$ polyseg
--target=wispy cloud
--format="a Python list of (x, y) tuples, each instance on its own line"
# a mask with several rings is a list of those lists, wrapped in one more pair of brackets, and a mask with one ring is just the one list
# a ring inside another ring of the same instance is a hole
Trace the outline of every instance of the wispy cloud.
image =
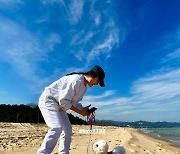
[[(42, 4), (58, 4), (61, 8), (63, 13), (61, 15), (60, 22), (64, 22), (69, 28), (68, 33), (70, 33), (70, 38), (67, 40), (71, 40), (67, 43), (67, 47), (77, 60), (87, 65), (86, 68), (90, 65), (95, 61), (99, 61), (110, 58), (112, 56), (113, 48), (115, 48), (122, 44), (126, 37), (127, 32), (126, 27), (122, 24), (118, 25), (117, 17), (120, 14), (115, 13), (113, 6), (110, 2), (109, 5), (106, 1), (102, 1), (101, 4), (105, 9), (100, 9), (98, 2), (94, 0), (89, 2), (80, 0), (79, 2), (74, 0), (69, 2), (64, 1), (60, 1), (54, 0), (50, 2), (44, 0)], [(110, 13), (108, 12), (114, 12), (114, 13)], [(66, 39), (65, 37), (61, 39)]]
[(51, 51), (52, 49), (53, 51), (54, 46), (57, 44), (61, 43), (61, 39), (59, 35), (57, 33), (53, 33), (49, 35), (46, 40), (47, 45)]
[[(139, 118), (148, 120), (152, 120), (154, 116), (163, 115), (162, 113), (167, 112), (171, 112), (178, 111), (180, 107), (179, 101), (180, 97), (180, 69), (172, 71), (164, 72), (160, 74), (157, 72), (146, 77), (140, 79), (134, 82), (132, 86), (131, 93), (131, 97), (114, 97), (114, 92), (110, 93), (107, 91), (111, 97), (109, 98), (104, 97), (105, 93), (99, 96), (88, 96), (84, 97), (82, 103), (86, 105), (91, 104), (94, 106), (98, 107), (97, 118), (102, 119), (106, 118), (107, 119), (121, 120), (125, 119), (127, 120), (129, 116), (131, 120), (139, 120)], [(153, 114), (149, 116), (140, 117), (139, 115), (145, 114), (145, 112)], [(113, 115), (110, 118), (109, 115)], [(163, 119), (164, 121), (163, 117), (158, 117)], [(123, 115), (125, 117), (120, 117)]]
[[(88, 22), (92, 20), (93, 18), (94, 22), (94, 23), (90, 22), (91, 28), (89, 29), (88, 23), (84, 23), (84, 26), (83, 26), (81, 31), (74, 32), (74, 35), (72, 35), (71, 46), (73, 53), (75, 53), (77, 59), (87, 64), (87, 66), (91, 64), (94, 60), (98, 60), (111, 57), (112, 53), (112, 49), (119, 46), (124, 40), (126, 36), (126, 32), (125, 27), (121, 27), (117, 25), (116, 16), (108, 15), (108, 11), (113, 11), (113, 9), (111, 5), (106, 9), (106, 11), (99, 10), (96, 5), (96, 1), (92, 1), (90, 7), (90, 8), (85, 12), (90, 14), (91, 15), (86, 17)], [(101, 18), (103, 18), (103, 21), (101, 21)], [(105, 6), (105, 1), (104, 4)]]
[[(159, 47), (159, 49), (163, 50), (168, 48), (169, 52), (165, 56), (160, 59), (161, 64), (159, 68), (150, 72), (144, 76), (140, 78), (133, 82), (130, 88), (130, 92), (131, 96), (128, 97), (114, 96), (115, 93), (109, 93), (111, 97), (104, 97), (103, 98), (104, 94), (96, 96), (86, 96), (83, 103), (87, 105), (90, 103), (98, 107), (100, 112), (97, 112), (97, 117), (100, 119), (104, 119), (105, 116), (107, 118), (105, 119), (123, 120), (123, 118), (127, 119), (135, 120), (144, 119), (153, 121), (157, 119), (175, 121), (178, 119), (169, 119), (168, 114), (164, 115), (164, 113), (169, 113), (178, 112), (180, 107), (179, 101), (180, 99), (180, 63), (179, 48), (177, 45), (180, 39), (176, 37), (177, 32), (175, 29), (175, 33), (173, 32), (171, 33), (171, 38), (177, 41), (172, 43), (168, 38), (164, 36), (164, 40), (158, 44), (161, 45), (163, 41), (166, 45), (165, 49), (164, 46)], [(176, 63), (176, 67), (173, 67), (172, 63)], [(146, 114), (151, 114), (151, 116), (146, 116)], [(172, 35), (174, 33), (174, 38)], [(142, 118), (142, 113), (144, 115)], [(169, 34), (166, 35), (169, 36)], [(108, 116), (111, 115), (111, 117)]]
[(151, 100), (156, 99), (156, 100), (160, 99), (161, 100), (162, 98), (167, 99), (173, 97), (174, 97), (179, 94), (180, 94), (180, 69), (176, 69), (176, 70), (169, 71), (156, 74), (152, 75), (153, 76), (146, 77), (135, 82), (132, 88), (132, 93), (139, 96), (141, 100)]
[(90, 31), (88, 33), (84, 31), (80, 31), (80, 32), (74, 35), (72, 40), (71, 42), (72, 46), (74, 44), (77, 44), (75, 45), (86, 43), (91, 40), (94, 35), (94, 32)]
[(96, 101), (100, 99), (103, 99), (109, 96), (113, 96), (111, 95), (115, 94), (115, 91), (111, 90), (109, 90), (107, 91), (101, 95), (97, 96), (93, 96), (89, 95), (84, 97), (84, 101)]
[(107, 37), (103, 38), (105, 39), (101, 41), (103, 42), (98, 42), (92, 49), (89, 53), (87, 57), (87, 63), (90, 63), (93, 59), (101, 56), (102, 55), (106, 55), (106, 58), (109, 58), (111, 55), (112, 48), (116, 46), (119, 42), (119, 30), (114, 27), (115, 28), (112, 28)]
[(94, 18), (95, 24), (98, 25), (101, 23), (101, 14), (97, 12), (98, 13), (94, 12), (93, 16)]
[[(165, 119), (163, 119), (163, 114), (165, 112), (173, 113), (174, 111), (178, 111), (180, 107), (179, 101), (180, 97), (180, 66), (179, 47), (178, 45), (180, 41), (180, 40), (179, 36), (178, 38), (179, 30), (178, 28), (173, 31), (169, 33), (167, 33), (159, 43), (158, 51), (159, 50), (160, 51), (167, 50), (167, 55), (166, 55), (160, 59), (160, 68), (149, 73), (145, 76), (133, 82), (131, 89), (131, 94), (132, 94), (130, 104), (134, 105), (134, 109), (130, 110), (129, 114), (132, 114), (133, 112), (138, 114), (142, 112), (149, 112), (153, 113), (152, 117), (154, 117), (160, 115), (162, 116), (158, 117), (164, 120), (169, 118), (166, 114)], [(176, 67), (174, 67), (174, 64), (176, 64)], [(137, 104), (138, 108), (136, 106)]]
[(84, 1), (82, 0), (77, 0), (79, 1), (73, 0), (72, 1), (69, 6), (70, 14), (70, 22), (73, 24), (77, 24), (79, 20), (80, 20), (82, 15), (83, 15), (83, 9)]
[(162, 36), (157, 39), (155, 44), (153, 48), (148, 54), (146, 57), (146, 58), (151, 57), (152, 59), (152, 55), (155, 55), (157, 53), (164, 53), (164, 57), (161, 57), (163, 58), (159, 60), (159, 64), (160, 64), (162, 68), (164, 64), (165, 67), (170, 67), (175, 64), (177, 64), (178, 66), (179, 60), (179, 55), (180, 37), (180, 29), (179, 27), (180, 23), (178, 23), (178, 24), (174, 26), (172, 31), (167, 32), (166, 34)]
[(98, 11), (96, 11), (95, 6), (95, 0), (93, 0), (91, 4), (90, 9), (91, 10), (90, 13), (91, 17), (93, 18), (94, 22), (97, 26), (101, 23), (101, 13)]
[(115, 107), (115, 108), (126, 105), (125, 103), (129, 102), (130, 100), (129, 98), (123, 97), (125, 98), (121, 97), (114, 97), (114, 96), (116, 93), (116, 91), (112, 90), (107, 90), (109, 91), (105, 91), (103, 94), (99, 95), (95, 96), (97, 95), (88, 95), (83, 98), (82, 103), (86, 105), (87, 105), (91, 104), (96, 106), (100, 108), (103, 108), (107, 106), (111, 108)]
[[(147, 103), (149, 107), (149, 108), (153, 109), (155, 106), (156, 105), (163, 104), (165, 105), (167, 110), (168, 110), (175, 107), (173, 104), (173, 106), (169, 106), (169, 103), (167, 104), (168, 101), (170, 101), (170, 104), (179, 99), (180, 93), (180, 69), (176, 70), (166, 72), (159, 74), (155, 74), (151, 76), (146, 77), (135, 82), (132, 88), (133, 99), (136, 101), (134, 103), (139, 100), (142, 101), (138, 104), (143, 104), (142, 106), (146, 107)], [(176, 104), (176, 107), (178, 107), (178, 104)]]
[[(32, 35), (26, 30), (22, 27), (11, 21), (3, 18), (2, 17), (0, 21), (1, 31), (1, 37), (0, 41), (1, 47), (1, 59), (9, 63), (13, 63), (12, 64), (18, 71), (19, 72), (26, 76), (31, 74), (32, 75), (34, 71), (33, 70), (35, 66), (36, 65), (31, 64), (30, 60), (31, 61), (42, 60), (43, 58), (42, 52), (41, 51), (43, 50), (41, 46), (39, 46), (39, 40)], [(36, 52), (37, 53), (37, 57), (33, 57), (33, 56)]]
[(180, 62), (180, 48), (176, 48), (178, 49), (174, 49), (176, 50), (170, 53), (164, 58), (162, 59), (160, 63), (162, 64), (166, 64), (170, 62), (172, 63), (170, 64), (179, 64)]
[(86, 31), (82, 30), (74, 34), (71, 40), (71, 45), (77, 44), (81, 44), (81, 42), (82, 42), (84, 38), (85, 32)]
[(39, 83), (41, 80), (37, 73), (37, 70), (41, 70), (37, 66), (38, 63), (44, 61), (48, 59), (48, 53), (52, 51), (55, 44), (60, 43), (61, 41), (60, 36), (57, 34), (51, 34), (45, 39), (38, 36), (27, 30), (26, 28), (19, 24), (5, 18), (0, 17), (0, 28), (1, 26), (0, 33), (1, 33), (0, 38), (0, 48), (1, 52), (0, 59), (7, 63), (11, 64), (19, 75), (24, 77), (28, 80), (35, 81), (33, 82)]
[(79, 50), (76, 54), (75, 56), (79, 61), (83, 62), (83, 58), (86, 56), (84, 51), (83, 50)]
[(163, 49), (169, 49), (171, 53), (173, 48), (174, 49), (179, 48), (180, 38), (180, 29), (179, 27), (180, 23), (178, 23), (175, 27), (174, 25), (174, 30), (169, 32), (169, 33), (165, 35), (160, 39), (164, 39), (161, 41), (160, 40), (161, 44), (166, 43), (160, 47)]

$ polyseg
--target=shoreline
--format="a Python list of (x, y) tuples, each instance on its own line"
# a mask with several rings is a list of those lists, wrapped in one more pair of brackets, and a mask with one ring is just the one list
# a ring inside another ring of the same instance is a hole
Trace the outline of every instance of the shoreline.
[(180, 150), (179, 146), (174, 145), (176, 144), (173, 144), (170, 142), (169, 141), (157, 138), (150, 135), (145, 134), (138, 131), (140, 130), (136, 129), (133, 131), (135, 131), (139, 134), (142, 135), (146, 136), (144, 137), (155, 142), (158, 142), (158, 146), (159, 145), (163, 147), (167, 147), (166, 148), (174, 150), (176, 152), (177, 149), (180, 154)]
[(172, 146), (177, 147), (175, 148), (180, 148), (180, 142), (179, 144), (172, 141), (169, 140), (171, 139), (168, 139), (163, 136), (159, 137), (158, 135), (160, 134), (152, 133), (146, 133), (144, 132), (140, 129), (135, 128), (137, 129), (139, 133), (143, 134), (154, 139), (167, 142), (168, 143)]
[[(89, 130), (89, 125), (72, 125), (73, 129), (73, 133), (71, 147), (70, 154), (87, 154), (87, 149), (88, 147), (89, 154), (93, 154), (92, 144), (98, 140), (102, 139), (107, 141), (109, 146), (109, 153), (115, 146), (123, 146), (126, 150), (126, 154), (131, 154), (135, 153), (144, 154), (144, 153), (149, 154), (180, 154), (180, 149), (172, 145), (168, 142), (160, 140), (155, 139), (145, 134), (143, 134), (137, 129), (124, 127), (106, 126), (93, 126), (93, 129), (97, 130), (93, 133), (91, 135), (86, 132), (80, 134), (80, 130), (84, 129), (85, 130)], [(0, 133), (1, 137), (0, 146), (0, 153), (3, 154), (29, 154), (36, 153), (48, 129), (45, 124), (39, 124), (7, 123), (0, 123)], [(58, 148), (58, 144), (57, 144), (52, 154), (57, 154)]]

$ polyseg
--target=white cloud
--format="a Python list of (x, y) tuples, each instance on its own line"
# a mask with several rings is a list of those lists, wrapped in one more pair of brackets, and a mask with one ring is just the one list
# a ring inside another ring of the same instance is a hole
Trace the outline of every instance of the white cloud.
[[(180, 69), (179, 69), (171, 71), (162, 73), (163, 74), (155, 74), (151, 76), (146, 77), (135, 82), (132, 88), (132, 93), (134, 97), (135, 100), (139, 100), (144, 101), (141, 103), (151, 103), (149, 104), (163, 103), (167, 101), (165, 100), (171, 100), (171, 103), (177, 99), (176, 97), (180, 95)], [(171, 108), (168, 104), (166, 109), (170, 109)]]
[(177, 49), (173, 52), (167, 55), (168, 58), (169, 56), (169, 59), (180, 59), (180, 48)]
[[(164, 112), (172, 113), (173, 112), (178, 112), (180, 107), (179, 101), (180, 99), (180, 69), (173, 70), (166, 72), (161, 72), (161, 74), (158, 72), (139, 79), (133, 83), (131, 93), (132, 95), (128, 97), (114, 97), (115, 91), (106, 91), (104, 94), (96, 96), (85, 96), (83, 100), (82, 99), (82, 104), (86, 105), (91, 104), (94, 106), (98, 107), (97, 116), (98, 120), (99, 119), (127, 120), (129, 119), (134, 120), (140, 120), (139, 118), (152, 121), (154, 120), (154, 116), (156, 116), (155, 120), (169, 120), (167, 115), (164, 117), (160, 116), (157, 118), (158, 115), (163, 115)], [(151, 115), (147, 114), (151, 113)], [(173, 121), (173, 119), (170, 120)]]
[[(179, 59), (178, 54), (179, 56), (179, 49), (180, 35), (180, 31), (179, 26), (180, 24), (176, 24), (178, 25), (174, 26), (173, 30), (160, 37), (156, 40), (156, 42), (152, 50), (148, 53), (147, 57), (153, 55), (155, 55), (157, 53), (166, 53), (166, 54), (159, 62), (159, 64), (167, 66), (168, 65), (174, 64), (176, 58), (177, 61)], [(175, 57), (176, 56), (178, 57)]]
[(93, 9), (92, 8), (90, 13), (96, 25), (97, 26), (101, 24), (101, 13), (96, 11)]
[[(177, 118), (173, 120), (168, 114), (164, 115), (165, 112), (171, 114), (175, 112), (179, 112), (180, 104), (179, 105), (180, 95), (180, 54), (178, 43), (179, 45), (179, 31), (175, 29), (175, 32), (172, 32), (163, 37), (159, 45), (158, 51), (167, 50), (169, 51), (167, 55), (160, 60), (161, 64), (164, 64), (160, 68), (149, 73), (145, 76), (133, 82), (131, 89), (131, 96), (127, 97), (113, 97), (113, 95), (108, 98), (100, 97), (104, 95), (103, 94), (99, 96), (87, 96), (83, 99), (82, 103), (87, 104), (85, 105), (91, 104), (98, 107), (99, 111), (97, 114), (97, 118), (102, 119), (107, 119), (122, 120), (124, 119), (138, 120), (142, 119), (147, 120), (168, 120), (172, 121), (177, 120)], [(89, 61), (92, 61), (97, 55), (97, 57), (105, 53), (108, 54), (113, 46), (112, 44), (117, 44), (118, 41), (113, 41), (110, 36), (109, 39), (105, 40), (104, 43), (99, 43), (101, 44), (96, 43), (94, 48), (91, 51), (88, 56)], [(170, 66), (176, 62), (176, 67), (172, 67)]]
[[(83, 101), (82, 99), (82, 104), (86, 105), (84, 106), (91, 104), (93, 106), (95, 106), (102, 109), (104, 107), (108, 107), (108, 109), (113, 109), (111, 108), (119, 109), (118, 107), (126, 106), (127, 107), (125, 103), (129, 102), (130, 100), (129, 98), (123, 97), (114, 97), (113, 95), (117, 94), (116, 93), (116, 91), (112, 90), (107, 90), (109, 91), (105, 91), (103, 94), (99, 95), (88, 95), (84, 96)], [(103, 110), (104, 112), (104, 109)]]
[(101, 14), (99, 13), (95, 13), (94, 17), (95, 16), (94, 18), (95, 22), (96, 25), (99, 25), (101, 22)]
[(54, 33), (50, 34), (50, 35), (46, 40), (47, 44), (52, 51), (54, 47), (57, 43), (58, 44), (61, 43), (61, 39), (59, 35), (57, 33)]
[(87, 42), (93, 37), (94, 33), (91, 31), (87, 33), (88, 34), (84, 36), (86, 37), (82, 38), (83, 39), (79, 42), (82, 43), (86, 43)]
[[(42, 52), (42, 48), (39, 44), (39, 40), (29, 33), (27, 30), (11, 21), (6, 19), (1, 18), (0, 23), (1, 30), (0, 31), (1, 34), (0, 39), (0, 45), (1, 55), (0, 59), (4, 60), (5, 62), (10, 63), (16, 68), (18, 72), (27, 77), (29, 75), (33, 76), (35, 67), (34, 62), (42, 60), (44, 56)], [(36, 55), (38, 56), (33, 56)]]
[[(177, 121), (177, 117), (176, 119), (172, 119), (172, 117), (167, 115), (177, 112), (179, 113), (180, 105), (179, 101), (180, 99), (180, 67), (173, 68), (169, 69), (164, 69), (163, 67), (158, 70), (153, 71), (153, 72), (148, 74), (144, 77), (140, 78), (132, 83), (131, 90), (131, 96), (127, 97), (115, 97), (114, 94), (116, 94), (115, 91), (108, 91), (102, 95), (94, 96), (85, 96), (82, 103), (86, 105), (91, 104), (94, 106), (98, 107), (97, 116), (98, 119), (107, 119), (131, 121), (134, 120), (141, 120), (139, 119), (154, 121), (160, 120)], [(174, 55), (170, 58), (176, 59), (178, 54), (173, 52), (168, 55)], [(106, 95), (110, 97), (105, 97)], [(165, 115), (165, 113), (169, 113)]]
[[(100, 10), (98, 5), (96, 5), (96, 1), (91, 1), (90, 4), (90, 8), (86, 9), (86, 14), (88, 23), (87, 24), (84, 20), (82, 25), (80, 26), (82, 27), (80, 31), (72, 31), (71, 48), (70, 50), (72, 51), (77, 59), (78, 60), (85, 63), (88, 66), (92, 64), (94, 60), (108, 59), (112, 56), (113, 48), (117, 47), (121, 44), (122, 44), (126, 37), (126, 28), (122, 25), (117, 25), (116, 16), (116, 14), (112, 15), (107, 12), (112, 11), (114, 11), (111, 9), (113, 9), (111, 5), (107, 5), (110, 6), (104, 10)], [(102, 6), (103, 5), (106, 7), (106, 2), (102, 2)], [(94, 23), (90, 22), (94, 19)], [(79, 17), (78, 20), (80, 20)]]
[[(162, 120), (176, 121), (178, 119), (173, 116), (168, 116), (168, 114), (179, 113), (180, 103), (179, 104), (180, 96), (180, 79), (179, 46), (177, 45), (179, 41), (178, 33), (177, 30), (167, 35), (171, 38), (164, 36), (159, 45), (158, 51), (168, 50), (167, 55), (164, 56), (160, 61), (162, 65), (157, 69), (147, 73), (146, 75), (140, 78), (133, 82), (130, 88), (130, 97), (125, 97), (117, 96), (117, 92), (113, 90), (107, 91), (99, 95), (88, 95), (83, 98), (82, 103), (85, 106), (91, 104), (94, 106), (98, 107), (97, 114), (98, 119), (128, 120), (140, 120), (140, 119), (153, 121)], [(101, 32), (106, 32), (103, 38), (97, 41), (91, 49), (88, 55), (87, 62), (89, 59), (89, 63), (94, 60), (95, 57), (99, 57), (104, 54), (106, 55), (111, 54), (112, 48), (120, 43), (121, 38), (118, 38), (121, 33), (112, 20), (109, 24), (107, 24)], [(81, 35), (78, 35), (73, 43), (79, 43), (82, 36), (85, 36), (85, 31), (80, 31)], [(82, 50), (79, 57), (82, 61), (83, 54), (84, 55)], [(176, 67), (172, 67), (170, 66), (176, 61)], [(93, 36), (97, 35), (95, 30)], [(112, 31), (108, 30), (110, 26)], [(164, 48), (164, 43), (166, 45)]]
[(76, 33), (72, 36), (71, 43), (69, 44), (73, 45), (80, 44), (82, 41), (84, 37), (85, 33), (85, 32), (86, 31), (82, 30)]
[(118, 29), (112, 28), (112, 30), (110, 31), (108, 36), (104, 38), (104, 40), (102, 42), (95, 44), (91, 51), (88, 54), (87, 59), (87, 63), (90, 63), (93, 59), (98, 57), (102, 55), (106, 55), (106, 59), (108, 57), (110, 57), (111, 53), (113, 47), (118, 44), (119, 40), (118, 35), (119, 37), (119, 33)]
[(79, 1), (73, 0), (72, 1), (69, 6), (70, 14), (70, 22), (73, 24), (77, 24), (81, 18), (81, 17), (83, 14), (83, 9), (84, 1), (82, 0), (77, 0)]
[(57, 34), (50, 34), (48, 38), (46, 39), (40, 37), (27, 30), (26, 28), (19, 24), (7, 19), (0, 17), (0, 28), (1, 26), (0, 33), (0, 50), (1, 52), (0, 59), (5, 62), (11, 64), (12, 67), (16, 70), (17, 74), (18, 74), (26, 79), (34, 82), (39, 84), (40, 83), (44, 80), (39, 77), (37, 73), (42, 69), (38, 68), (37, 64), (48, 59), (48, 54), (53, 48), (55, 44), (60, 43), (60, 36)]
[(109, 90), (105, 92), (101, 95), (95, 96), (93, 96), (89, 95), (84, 97), (84, 101), (97, 101), (98, 99), (102, 99), (106, 97), (111, 96), (116, 93), (115, 92), (114, 90)]
[(86, 59), (85, 58), (87, 55), (86, 50), (88, 49), (84, 48), (84, 45), (88, 44), (93, 40), (91, 40), (94, 35), (94, 32), (90, 32), (92, 31), (88, 32), (88, 33), (83, 30), (79, 32), (72, 36), (71, 45), (72, 46), (78, 46), (79, 50), (77, 51), (73, 51), (75, 56), (79, 61), (84, 62), (82, 61)]
[(164, 58), (160, 61), (161, 64), (170, 63), (168, 62), (179, 64), (180, 62), (180, 48), (176, 49), (174, 49), (176, 50), (170, 53)]
[[(119, 42), (123, 40), (121, 39), (119, 39), (121, 34), (123, 34), (124, 33), (120, 33), (121, 27), (118, 27), (115, 20), (113, 20), (113, 17), (109, 15), (109, 17), (106, 13), (102, 14), (102, 13), (95, 10), (95, 4), (94, 2), (93, 7), (91, 7), (91, 14), (96, 17), (101, 15), (102, 16), (105, 18), (106, 18), (105, 23), (103, 23), (103, 27), (95, 34), (93, 34), (99, 38), (98, 40), (97, 40), (89, 51), (88, 55), (86, 59), (87, 63), (91, 63), (94, 59), (97, 59), (103, 55), (107, 56), (106, 57), (106, 59), (112, 56), (111, 55), (111, 54), (113, 47), (117, 47), (119, 46)], [(97, 18), (95, 18), (96, 26), (98, 26), (99, 22), (97, 24)], [(110, 10), (109, 8), (108, 12)], [(100, 35), (99, 33), (100, 31)]]
[[(72, 27), (68, 32), (71, 34), (69, 46), (69, 50), (75, 57), (79, 61), (87, 64), (86, 67), (92, 64), (94, 60), (106, 59), (110, 58), (114, 47), (118, 47), (124, 40), (126, 36), (126, 28), (122, 24), (117, 26), (116, 16), (115, 12), (114, 15), (107, 13), (113, 11), (113, 5), (109, 4), (105, 1), (101, 3), (106, 9), (103, 10), (99, 9), (98, 1), (93, 0), (87, 3), (89, 5), (85, 5), (86, 1), (80, 0), (81, 1), (72, 0), (68, 5), (68, 2), (55, 0), (51, 1), (44, 0), (43, 3), (46, 4), (57, 4), (64, 7), (61, 7), (63, 15), (60, 19), (62, 23), (63, 20), (68, 26)], [(80, 27), (78, 28), (74, 30), (74, 26)], [(87, 20), (81, 20), (85, 18)], [(93, 24), (92, 19), (94, 22)]]
[(85, 56), (86, 56), (84, 51), (83, 50), (79, 50), (75, 55), (75, 56), (78, 60), (82, 62)]

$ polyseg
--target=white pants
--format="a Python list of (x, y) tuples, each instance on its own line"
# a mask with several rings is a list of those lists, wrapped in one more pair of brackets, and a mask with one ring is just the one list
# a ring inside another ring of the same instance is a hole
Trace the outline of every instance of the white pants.
[(51, 153), (56, 145), (57, 142), (60, 137), (60, 142), (59, 147), (58, 154), (69, 154), (69, 150), (71, 141), (72, 131), (71, 123), (70, 122), (67, 114), (65, 111), (59, 110), (59, 105), (55, 102), (51, 101), (47, 101), (46, 98), (44, 98), (40, 97), (39, 102), (39, 107), (41, 111), (43, 117), (45, 121), (49, 128), (49, 129), (42, 143), (40, 148), (38, 150), (37, 154), (51, 154)]

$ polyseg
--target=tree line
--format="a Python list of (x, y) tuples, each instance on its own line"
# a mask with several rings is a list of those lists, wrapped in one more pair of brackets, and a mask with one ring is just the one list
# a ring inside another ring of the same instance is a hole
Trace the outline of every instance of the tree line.
[[(0, 104), (0, 122), (8, 122), (25, 123), (44, 123), (44, 120), (38, 106), (36, 105), (24, 105), (22, 104), (18, 105), (14, 105)], [(87, 124), (87, 122), (79, 118), (74, 116), (70, 113), (71, 114), (68, 114), (69, 119), (72, 124), (79, 124), (77, 125)]]

